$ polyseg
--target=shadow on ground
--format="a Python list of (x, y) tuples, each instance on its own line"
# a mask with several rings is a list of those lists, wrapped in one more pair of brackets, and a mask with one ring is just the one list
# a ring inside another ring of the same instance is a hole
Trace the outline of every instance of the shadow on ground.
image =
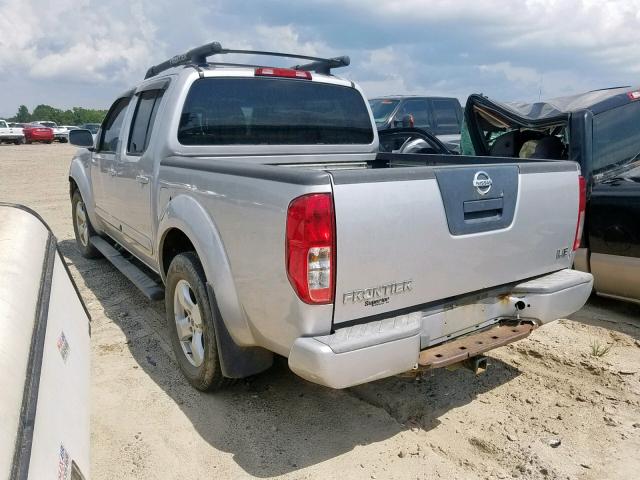
[(635, 303), (618, 300), (599, 296), (593, 294), (584, 308), (567, 318), (586, 324), (620, 332), (628, 335), (640, 341), (640, 305)]
[(259, 477), (267, 477), (284, 474), (334, 458), (357, 447), (387, 439), (410, 427), (430, 429), (438, 425), (441, 415), (473, 400), (479, 395), (507, 382), (519, 375), (519, 370), (495, 359), (489, 374), (477, 377), (467, 370), (433, 372), (419, 379), (395, 377), (341, 391), (324, 388), (302, 380), (289, 371), (285, 358), (277, 359), (273, 368), (258, 376), (240, 381), (228, 390), (214, 394), (197, 392), (183, 379), (174, 360), (164, 328), (164, 307), (162, 302), (150, 302), (104, 259), (87, 260), (79, 256), (73, 240), (60, 241), (61, 253), (76, 267), (81, 279), (93, 293), (100, 305), (91, 304), (91, 309), (104, 309), (104, 314), (122, 330), (127, 338), (127, 345), (140, 368), (177, 403), (202, 438), (215, 448), (232, 454), (236, 463), (249, 474)]

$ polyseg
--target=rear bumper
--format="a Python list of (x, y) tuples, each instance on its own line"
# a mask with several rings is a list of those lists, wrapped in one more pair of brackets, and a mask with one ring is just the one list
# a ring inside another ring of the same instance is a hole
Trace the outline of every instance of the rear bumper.
[[(418, 367), (421, 354), (421, 345), (432, 347), (461, 336), (474, 332), (474, 328), (463, 328), (445, 338), (436, 338), (432, 343), (428, 340), (431, 323), (436, 322), (439, 315), (457, 318), (450, 313), (459, 308), (469, 312), (487, 311), (487, 316), (474, 319), (477, 332), (505, 321), (524, 321), (539, 326), (575, 312), (583, 306), (591, 293), (594, 279), (590, 274), (573, 270), (563, 270), (515, 285), (508, 294), (494, 297), (490, 308), (486, 308), (487, 299), (480, 310), (469, 309), (469, 305), (427, 312), (421, 311), (386, 319), (339, 329), (330, 335), (298, 338), (294, 343), (289, 356), (289, 367), (298, 375), (310, 381), (334, 388), (344, 388), (398, 374)], [(514, 337), (512, 341), (523, 337)]]
[(45, 134), (32, 134), (25, 136), (25, 139), (31, 141), (52, 141), (54, 140), (54, 136), (50, 134), (49, 135)]

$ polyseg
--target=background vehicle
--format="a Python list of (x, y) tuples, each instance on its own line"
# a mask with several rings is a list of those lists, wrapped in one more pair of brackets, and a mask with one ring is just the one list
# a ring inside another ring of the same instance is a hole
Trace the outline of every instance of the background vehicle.
[(54, 136), (54, 140), (58, 141), (61, 143), (68, 143), (68, 130), (66, 127), (58, 126), (55, 122), (49, 121), (37, 121), (31, 123), (42, 125), (51, 128), (53, 131)]
[(640, 221), (640, 161), (635, 161), (615, 176), (593, 183), (587, 214), (587, 225), (585, 241), (589, 249), (588, 264), (581, 267), (594, 275), (594, 287), (598, 294), (640, 302)]
[(100, 123), (87, 123), (82, 125), (78, 128), (89, 130), (93, 137), (95, 143), (96, 136), (98, 132), (100, 127)]
[(11, 143), (20, 144), (25, 143), (25, 137), (22, 128), (13, 126), (12, 124), (8, 124), (5, 120), (0, 119), (0, 143)]
[[(242, 378), (270, 367), (273, 353), (288, 357), (290, 369), (305, 379), (338, 389), (418, 368), (437, 368), (475, 357), (490, 349), (527, 336), (533, 328), (580, 309), (592, 289), (592, 276), (569, 270), (583, 193), (576, 163), (484, 158), (482, 168), (477, 157), (380, 153), (377, 129), (361, 90), (352, 82), (330, 75), (331, 69), (348, 65), (348, 57), (328, 59), (222, 48), (216, 41), (149, 69), (143, 83), (121, 95), (109, 109), (95, 146), (88, 130), (70, 131), (71, 143), (86, 147), (73, 157), (70, 169), (70, 189), (77, 246), (86, 258), (102, 253), (150, 298), (165, 298), (168, 329), (180, 368), (191, 384), (200, 389), (221, 388), (229, 378)], [(226, 53), (299, 57), (312, 63), (286, 68), (207, 63), (206, 56)]]
[(637, 172), (635, 168), (640, 150), (640, 88), (621, 87), (594, 91), (531, 104), (498, 102), (479, 95), (471, 95), (466, 103), (462, 148), (464, 154), (539, 158), (570, 159), (580, 163), (583, 174), (587, 181), (587, 205), (584, 237), (575, 257), (575, 268), (593, 273), (595, 278), (595, 290), (599, 293), (640, 300), (640, 253), (635, 246), (640, 242), (636, 226), (640, 197), (636, 186)]
[(22, 206), (0, 203), (0, 287), (0, 383), (3, 387), (0, 403), (2, 426), (0, 430), (0, 474), (2, 478), (41, 479), (89, 479), (90, 416), (89, 387), (90, 355), (89, 315), (79, 296), (63, 259), (57, 250), (55, 237), (37, 214)]
[(43, 126), (43, 125), (31, 123), (26, 125), (23, 129), (26, 144), (29, 144), (33, 142), (37, 142), (52, 143), (54, 140), (54, 136), (53, 129)]
[(457, 151), (459, 149), (460, 129), (463, 118), (463, 111), (458, 99), (450, 97), (394, 96), (387, 96), (370, 99), (369, 101), (376, 125), (379, 130), (403, 127), (415, 127), (430, 131), (434, 134), (451, 150)]

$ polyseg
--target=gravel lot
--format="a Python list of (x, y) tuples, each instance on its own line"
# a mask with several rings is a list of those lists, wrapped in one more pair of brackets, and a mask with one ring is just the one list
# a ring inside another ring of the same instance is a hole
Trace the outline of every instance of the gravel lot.
[[(86, 261), (75, 252), (68, 194), (67, 170), (74, 148), (67, 145), (0, 145), (0, 201), (22, 202), (38, 211), (52, 227), (92, 316), (92, 479), (264, 478), (381, 479), (475, 479), (514, 478), (539, 479), (638, 479), (640, 462), (640, 307), (594, 297), (580, 313), (534, 332), (529, 338), (491, 353), (488, 373), (477, 377), (467, 370), (439, 371), (420, 377), (397, 377), (342, 391), (334, 391), (308, 383), (292, 374), (282, 359), (269, 371), (218, 394), (203, 394), (190, 388), (178, 373), (164, 328), (164, 304), (148, 301), (105, 260)], [(593, 341), (613, 348), (603, 358), (590, 355)]]

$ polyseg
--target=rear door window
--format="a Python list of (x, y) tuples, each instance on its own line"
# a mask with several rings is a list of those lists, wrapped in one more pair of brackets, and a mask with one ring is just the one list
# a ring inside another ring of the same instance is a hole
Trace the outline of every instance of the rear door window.
[(127, 149), (127, 153), (131, 155), (141, 155), (147, 148), (158, 108), (163, 94), (163, 90), (148, 90), (141, 93), (138, 100), (131, 127)]
[(629, 161), (640, 153), (640, 102), (635, 102), (603, 112), (594, 116), (593, 127), (593, 163), (592, 168), (595, 174), (617, 165), (621, 165)]
[(414, 120), (414, 126), (420, 128), (430, 128), (431, 124), (429, 116), (429, 106), (427, 100), (415, 99), (405, 100), (396, 117), (397, 126), (402, 126), (402, 120), (405, 115), (411, 115)]
[(460, 133), (460, 119), (458, 115), (459, 108), (457, 103), (455, 100), (445, 99), (432, 99), (433, 110), (433, 114), (436, 126), (439, 130), (446, 130), (451, 133)]
[(263, 78), (205, 78), (194, 81), (188, 94), (183, 108), (178, 131), (178, 141), (184, 145), (279, 145), (370, 144), (374, 137), (373, 128), (365, 101), (355, 88), (320, 83), (306, 80)]

